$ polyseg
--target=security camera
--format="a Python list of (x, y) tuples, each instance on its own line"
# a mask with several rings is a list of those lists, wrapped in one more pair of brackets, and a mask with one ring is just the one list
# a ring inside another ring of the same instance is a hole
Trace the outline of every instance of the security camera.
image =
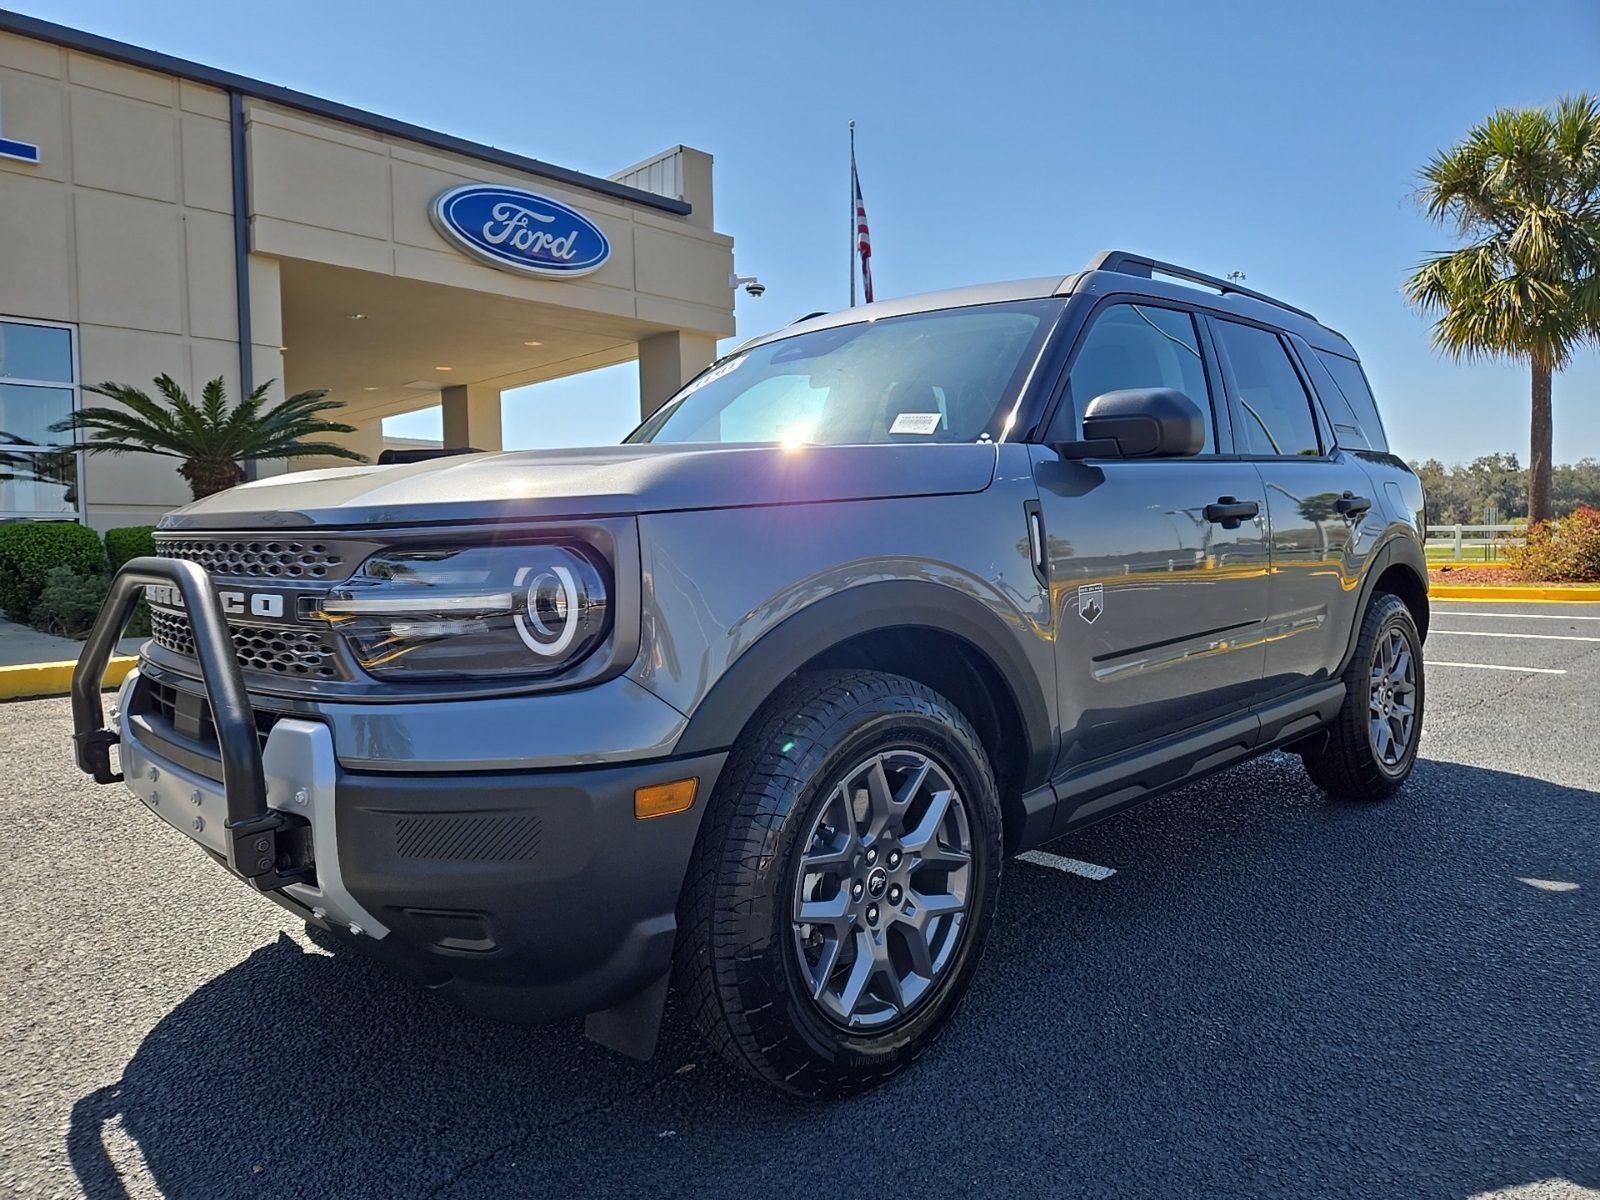
[(749, 295), (753, 297), (761, 297), (767, 288), (755, 277), (742, 277), (735, 274), (730, 276), (730, 286), (736, 288), (743, 286)]

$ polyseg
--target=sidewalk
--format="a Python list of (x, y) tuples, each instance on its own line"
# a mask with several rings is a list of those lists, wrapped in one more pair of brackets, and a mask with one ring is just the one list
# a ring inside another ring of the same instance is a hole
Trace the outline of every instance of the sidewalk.
[[(6, 619), (0, 614), (0, 667), (65, 662), (76, 662), (84, 644), (74, 639), (42, 633)], [(145, 638), (124, 638), (118, 643), (117, 654), (122, 655), (136, 655)]]
[[(0, 700), (65, 694), (83, 644), (77, 640), (41, 633), (0, 616)], [(119, 643), (106, 678), (109, 685), (116, 686), (133, 664), (134, 658), (145, 638), (124, 638)]]

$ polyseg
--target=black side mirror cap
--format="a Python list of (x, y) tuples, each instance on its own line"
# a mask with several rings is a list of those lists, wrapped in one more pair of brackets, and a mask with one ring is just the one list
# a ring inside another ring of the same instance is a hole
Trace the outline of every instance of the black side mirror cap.
[(1205, 422), (1200, 408), (1180, 390), (1166, 388), (1116, 390), (1102, 394), (1089, 401), (1083, 421), (1084, 440), (1057, 444), (1054, 448), (1064, 458), (1116, 457), (1127, 458), (1184, 457), (1202, 452), (1205, 441)]

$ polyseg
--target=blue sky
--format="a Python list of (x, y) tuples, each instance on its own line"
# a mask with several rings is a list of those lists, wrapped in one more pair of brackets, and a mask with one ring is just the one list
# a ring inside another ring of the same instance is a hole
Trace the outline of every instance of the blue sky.
[[(16, 9), (604, 176), (679, 141), (716, 155), (716, 227), (735, 237), (738, 271), (762, 277), (765, 297), (738, 296), (739, 332), (747, 336), (848, 301), (848, 120), (855, 118), (879, 298), (968, 283), (1076, 270), (1100, 247), (1131, 249), (1220, 274), (1235, 270), (1347, 334), (1364, 357), (1399, 453), (1455, 461), (1503, 449), (1527, 458), (1528, 384), (1524, 367), (1450, 364), (1430, 350), (1426, 323), (1402, 302), (1399, 284), (1423, 254), (1452, 244), (1410, 200), (1418, 166), (1497, 106), (1544, 105), (1565, 92), (1600, 91), (1600, 4), (1593, 0), (1346, 0), (1338, 4), (1229, 2), (1059, 3), (636, 3), (445, 5), (412, 2), (225, 5), (194, 0), (21, 0)], [(638, 411), (632, 366), (506, 395), (507, 446), (615, 442)], [(1588, 347), (1555, 382), (1556, 460), (1600, 457), (1600, 353)]]

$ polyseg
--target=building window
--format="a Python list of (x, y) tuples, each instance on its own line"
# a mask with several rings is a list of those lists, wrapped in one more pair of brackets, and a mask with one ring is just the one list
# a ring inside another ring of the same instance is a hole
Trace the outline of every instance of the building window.
[(80, 457), (65, 448), (73, 443), (73, 434), (51, 432), (50, 426), (73, 413), (78, 403), (77, 349), (73, 327), (11, 318), (0, 318), (0, 519), (77, 518), (82, 514)]

